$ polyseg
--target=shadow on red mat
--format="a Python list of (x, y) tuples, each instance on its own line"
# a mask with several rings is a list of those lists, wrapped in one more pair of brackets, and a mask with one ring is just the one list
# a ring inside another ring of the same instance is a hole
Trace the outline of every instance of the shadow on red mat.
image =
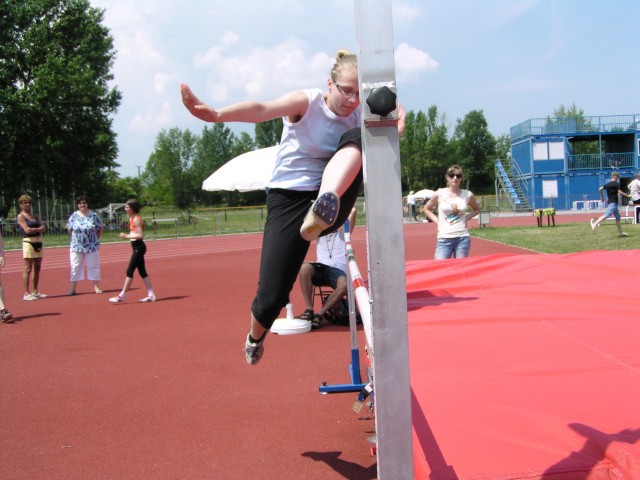
[(544, 479), (555, 480), (640, 478), (640, 413), (636, 407), (640, 392), (640, 350), (636, 347), (640, 332), (634, 296), (616, 279), (633, 278), (640, 262), (640, 251), (597, 251), (566, 255), (494, 255), (443, 262), (433, 261), (407, 262), (409, 328), (416, 478)]

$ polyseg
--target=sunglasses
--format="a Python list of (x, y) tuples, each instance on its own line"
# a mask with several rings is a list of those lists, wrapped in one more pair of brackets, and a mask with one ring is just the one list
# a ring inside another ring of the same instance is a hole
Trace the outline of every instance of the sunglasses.
[(455, 178), (453, 177), (460, 179), (463, 177), (463, 174), (459, 173), (449, 173), (446, 175), (450, 178)]

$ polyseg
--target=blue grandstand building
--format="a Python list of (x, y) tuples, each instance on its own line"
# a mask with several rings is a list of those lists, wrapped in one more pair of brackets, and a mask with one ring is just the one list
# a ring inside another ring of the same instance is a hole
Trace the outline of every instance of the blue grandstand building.
[[(614, 170), (619, 172), (621, 185), (624, 189), (640, 169), (640, 114), (626, 115), (530, 119), (511, 128), (511, 160), (496, 160), (496, 194), (501, 204), (508, 203), (514, 211), (525, 211), (552, 206), (558, 209), (568, 209), (579, 210), (605, 207), (599, 202), (598, 188), (606, 183)], [(621, 204), (626, 204), (625, 196)]]

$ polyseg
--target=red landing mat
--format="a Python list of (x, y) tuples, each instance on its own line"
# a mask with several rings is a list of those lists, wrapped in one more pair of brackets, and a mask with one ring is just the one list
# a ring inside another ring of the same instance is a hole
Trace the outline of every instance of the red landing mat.
[(640, 326), (636, 288), (640, 251), (596, 251), (569, 255), (494, 255), (449, 261), (423, 261), (407, 263), (407, 275), (414, 438), (415, 479), (556, 479), (640, 479)]

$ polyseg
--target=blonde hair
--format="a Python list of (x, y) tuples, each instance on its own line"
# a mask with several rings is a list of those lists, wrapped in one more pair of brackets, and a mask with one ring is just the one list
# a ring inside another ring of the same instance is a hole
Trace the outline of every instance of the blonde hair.
[(20, 204), (24, 202), (31, 202), (33, 201), (32, 197), (27, 194), (24, 194), (19, 197), (18, 202)]
[(350, 53), (347, 49), (342, 49), (337, 52), (336, 57), (336, 61), (333, 66), (331, 70), (330, 76), (332, 81), (336, 82), (341, 75), (342, 70), (347, 67), (357, 69), (358, 65), (357, 60), (357, 55)]
[(456, 164), (452, 165), (447, 169), (446, 174), (447, 175), (451, 173), (459, 173), (463, 175), (464, 175), (463, 169), (459, 166), (459, 165)]

